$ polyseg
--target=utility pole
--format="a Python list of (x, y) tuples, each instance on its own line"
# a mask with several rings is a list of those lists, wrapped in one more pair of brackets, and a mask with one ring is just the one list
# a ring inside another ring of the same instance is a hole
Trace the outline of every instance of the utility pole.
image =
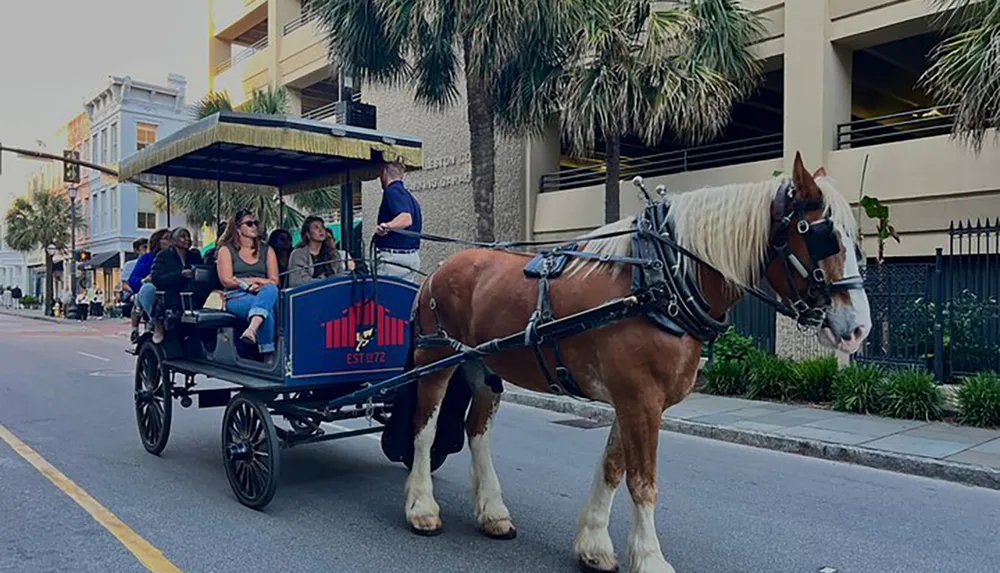
[[(78, 309), (76, 305), (77, 293), (77, 273), (76, 264), (77, 260), (76, 239), (76, 225), (77, 227), (75, 204), (78, 192), (78, 185), (80, 181), (80, 164), (67, 161), (64, 164), (64, 181), (67, 185), (67, 191), (71, 205), (71, 242), (70, 275), (71, 299), (66, 309), (66, 318), (78, 318)], [(73, 161), (79, 161), (79, 152), (72, 150), (64, 150), (64, 157)]]

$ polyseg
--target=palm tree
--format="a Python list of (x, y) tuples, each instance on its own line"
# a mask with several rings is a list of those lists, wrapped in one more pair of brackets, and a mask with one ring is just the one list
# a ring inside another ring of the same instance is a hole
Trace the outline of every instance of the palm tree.
[(651, 0), (584, 0), (586, 7), (569, 40), (575, 44), (558, 80), (557, 97), (563, 130), (575, 154), (581, 155), (593, 149), (599, 132), (605, 143), (605, 222), (618, 220), (621, 138), (633, 134), (641, 136), (649, 146), (657, 144), (667, 129), (678, 139), (692, 145), (718, 136), (729, 122), (732, 105), (750, 93), (760, 80), (761, 67), (749, 47), (760, 38), (763, 29), (757, 17), (733, 0), (697, 0), (653, 10)]
[(574, 9), (575, 0), (313, 0), (320, 25), (327, 30), (327, 45), (331, 62), (349, 76), (363, 82), (413, 87), (416, 102), (437, 111), (455, 104), (460, 100), (460, 86), (464, 87), (469, 131), (473, 197), (476, 225), (475, 238), (480, 241), (494, 241), (494, 196), (497, 129), (508, 136), (540, 129), (547, 109), (533, 88), (546, 85), (546, 78), (554, 69), (544, 59), (532, 58), (555, 48), (561, 26), (570, 21), (565, 14)]
[(981, 151), (986, 131), (991, 128), (1000, 128), (1000, 0), (930, 0), (933, 6), (941, 11), (938, 20), (944, 30), (952, 32), (951, 36), (936, 46), (929, 55), (931, 64), (918, 82), (935, 98), (944, 103), (956, 105), (952, 134), (959, 142), (968, 146), (977, 154)]
[[(254, 189), (246, 185), (223, 183), (219, 211), (223, 218), (241, 208), (254, 208), (264, 228), (271, 229), (279, 227), (292, 229), (302, 224), (306, 213), (322, 213), (338, 209), (340, 204), (340, 187), (329, 187), (297, 194), (285, 201), (285, 207), (282, 213), (277, 194), (271, 189)], [(217, 225), (215, 185), (198, 185), (190, 182), (186, 182), (171, 188), (171, 199), (173, 204), (183, 211), (189, 223), (195, 225)], [(243, 111), (268, 115), (283, 115), (287, 113), (288, 90), (281, 86), (274, 88), (269, 87), (252, 92), (250, 98), (238, 108)], [(194, 106), (195, 119), (200, 120), (222, 111), (235, 110), (227, 92), (210, 92)], [(165, 198), (161, 196), (157, 198), (157, 209), (164, 210), (166, 206)]]
[[(45, 250), (48, 245), (54, 245), (58, 251), (65, 251), (69, 246), (71, 239), (71, 225), (72, 221), (71, 204), (65, 195), (49, 190), (35, 190), (26, 197), (17, 197), (6, 213), (6, 222), (7, 230), (6, 242), (12, 249), (25, 253), (42, 248), (45, 257), (46, 279), (45, 308), (47, 313), (54, 302), (53, 257)], [(76, 216), (77, 228), (82, 228), (84, 224), (78, 210)]]

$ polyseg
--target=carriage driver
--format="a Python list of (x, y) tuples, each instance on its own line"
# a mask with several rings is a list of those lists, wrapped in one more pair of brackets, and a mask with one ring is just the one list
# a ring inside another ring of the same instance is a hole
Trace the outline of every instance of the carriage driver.
[(420, 233), (422, 229), (422, 220), (421, 207), (416, 199), (403, 183), (402, 179), (406, 169), (399, 161), (384, 164), (380, 177), (383, 194), (377, 218), (375, 246), (378, 252), (379, 263), (376, 272), (380, 274), (398, 277), (411, 282), (419, 282), (420, 259), (419, 252), (420, 238), (391, 232), (393, 230), (405, 230)]

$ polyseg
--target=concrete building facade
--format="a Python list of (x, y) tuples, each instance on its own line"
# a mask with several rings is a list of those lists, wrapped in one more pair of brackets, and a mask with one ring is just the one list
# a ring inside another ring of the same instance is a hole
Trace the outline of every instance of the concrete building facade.
[[(947, 245), (947, 227), (952, 220), (1000, 215), (1000, 149), (988, 144), (978, 156), (960, 147), (949, 138), (948, 102), (933, 102), (919, 90), (918, 80), (926, 65), (926, 54), (940, 39), (935, 30), (931, 5), (925, 0), (744, 0), (743, 4), (763, 19), (767, 34), (754, 48), (765, 67), (768, 79), (760, 92), (734, 110), (732, 129), (715, 144), (683, 149), (667, 142), (656, 148), (622, 147), (626, 165), (641, 155), (648, 170), (623, 173), (621, 210), (624, 215), (641, 207), (635, 191), (627, 181), (635, 174), (644, 174), (650, 188), (663, 182), (670, 190), (683, 192), (707, 186), (766, 179), (776, 171), (789, 171), (797, 151), (812, 170), (824, 165), (848, 200), (857, 203), (864, 169), (864, 192), (887, 204), (902, 241), (887, 244), (887, 257), (929, 257), (937, 246)], [(337, 73), (329, 68), (325, 44), (307, 4), (297, 0), (210, 0), (213, 20), (210, 53), (210, 82), (216, 90), (228, 89), (236, 101), (262, 86), (281, 85), (291, 88), (295, 112), (307, 115), (317, 110), (315, 96), (327, 84), (337, 84)], [(558, 126), (552, 126), (542, 139), (498, 142), (496, 221), (498, 239), (556, 239), (574, 237), (603, 223), (603, 181), (599, 149), (590, 157), (571, 157), (560, 143)], [(425, 169), (407, 178), (424, 207), (424, 229), (446, 235), (471, 238), (474, 230), (468, 152), (468, 127), (463, 99), (442, 114), (416, 106), (411, 93), (362, 85), (361, 100), (377, 107), (377, 129), (415, 134), (424, 140)], [(792, 327), (779, 320), (777, 349), (784, 354), (810, 353)], [(428, 269), (453, 250), (450, 246), (426, 245), (424, 259)], [(379, 191), (376, 183), (365, 185), (362, 203), (378, 205)], [(873, 252), (874, 222), (861, 217), (868, 252)], [(365, 229), (373, 225), (374, 209), (365, 209)]]

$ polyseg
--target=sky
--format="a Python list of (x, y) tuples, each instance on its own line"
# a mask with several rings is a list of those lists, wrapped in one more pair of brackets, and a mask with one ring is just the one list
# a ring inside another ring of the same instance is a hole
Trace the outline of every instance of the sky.
[[(83, 100), (104, 88), (110, 75), (128, 75), (136, 80), (166, 85), (167, 73), (177, 73), (187, 77), (187, 102), (198, 101), (208, 88), (208, 0), (3, 0), (0, 4), (0, 143), (17, 147), (36, 148), (35, 140), (50, 142), (46, 151), (61, 154), (63, 148), (51, 149), (56, 132), (83, 110)], [(42, 165), (4, 152), (0, 180), (0, 209), (5, 210), (14, 197), (24, 193), (27, 175)]]

